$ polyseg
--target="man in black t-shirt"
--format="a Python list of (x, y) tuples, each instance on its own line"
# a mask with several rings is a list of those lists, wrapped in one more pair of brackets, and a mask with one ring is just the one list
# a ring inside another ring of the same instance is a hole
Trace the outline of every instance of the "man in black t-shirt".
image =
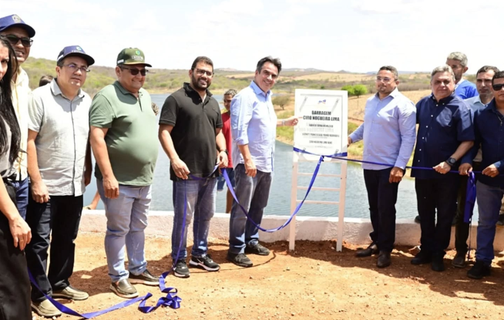
[(198, 267), (210, 271), (218, 271), (220, 267), (210, 257), (207, 253), (208, 248), (207, 239), (210, 221), (214, 213), (214, 198), (217, 170), (217, 166), (226, 167), (228, 160), (225, 139), (221, 131), (222, 127), (222, 121), (219, 106), (209, 90), (213, 76), (213, 63), (209, 58), (201, 56), (196, 58), (189, 72), (190, 82), (167, 98), (162, 108), (159, 124), (159, 137), (161, 144), (171, 163), (170, 178), (173, 182), (174, 221), (172, 235), (172, 251), (171, 255), (174, 262), (174, 276), (185, 278), (190, 276), (186, 261), (187, 254), (186, 245), (187, 229), (194, 214), (194, 243), (191, 254), (190, 266)]

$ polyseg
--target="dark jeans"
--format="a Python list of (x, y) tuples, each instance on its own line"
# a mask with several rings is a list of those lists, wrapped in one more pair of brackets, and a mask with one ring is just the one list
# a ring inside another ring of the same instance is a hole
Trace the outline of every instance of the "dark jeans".
[[(469, 230), (470, 224), (464, 222), (464, 217), (466, 198), (468, 176), (460, 176), (460, 180), (457, 198), (457, 208), (455, 220), (455, 247), (458, 255), (465, 255), (468, 250), (467, 240), (469, 235)], [(481, 166), (481, 162), (473, 162), (473, 171), (479, 171)]]
[[(83, 196), (50, 196), (49, 203), (37, 203), (30, 196), (26, 220), (32, 231), (32, 239), (26, 250), (26, 256), (29, 269), (38, 285), (47, 295), (51, 295), (53, 290), (60, 290), (69, 286), (69, 279), (73, 272), (75, 252), (75, 246), (74, 242), (77, 236), (83, 205)], [(31, 295), (32, 301), (37, 302), (45, 299), (42, 293), (37, 289), (33, 287)], [(50, 254), (50, 265), (48, 275), (46, 273), (49, 243), (51, 247)], [(51, 231), (52, 229), (52, 237), (50, 242)]]
[[(259, 226), (262, 220), (264, 210), (267, 205), (272, 178), (271, 172), (262, 172), (258, 170), (256, 175), (253, 179), (245, 173), (245, 168), (243, 164), (239, 164), (235, 169), (236, 196), (239, 202), (248, 212), (249, 217)], [(235, 254), (244, 253), (247, 244), (257, 244), (259, 239), (259, 230), (253, 223), (249, 221), (238, 204), (233, 201), (230, 220), (229, 253)]]
[(27, 178), (21, 181), (12, 181), (11, 183), (15, 189), (16, 191), (16, 197), (17, 207), (20, 214), (23, 218), (24, 219), (26, 219), (26, 213), (28, 204), (29, 190), (29, 179)]
[(25, 256), (24, 253), (13, 245), (13, 238), (10, 230), (8, 221), (4, 214), (0, 212), (0, 319), (19, 320), (27, 320), (32, 319), (30, 304), (30, 282), (28, 276)]
[(394, 246), (395, 236), (396, 211), (395, 206), (397, 200), (398, 188), (399, 183), (390, 183), (389, 179), (391, 168), (381, 170), (364, 170), (364, 178), (367, 191), (370, 214), (373, 230), (370, 234), (372, 241), (377, 244), (380, 251), (391, 252)]
[[(459, 174), (448, 173), (437, 179), (415, 179), (415, 186), (417, 197), (417, 204), (418, 210), (421, 220), (421, 250), (427, 253), (444, 256), (445, 252), (450, 240), (451, 226), (456, 209), (456, 202), (459, 180)], [(436, 219), (436, 212), (437, 214), (437, 222)]]

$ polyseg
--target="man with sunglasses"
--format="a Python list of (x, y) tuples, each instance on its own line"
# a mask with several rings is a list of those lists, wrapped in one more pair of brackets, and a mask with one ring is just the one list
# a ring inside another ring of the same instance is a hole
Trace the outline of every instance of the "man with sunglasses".
[[(457, 268), (464, 268), (466, 254), (468, 250), (467, 240), (469, 235), (469, 223), (464, 222), (464, 218), (466, 199), (466, 194), (468, 179), (467, 174), (468, 166), (472, 166), (475, 171), (480, 171), (482, 156), (480, 148), (473, 159), (472, 164), (462, 163), (458, 169), (461, 174), (457, 200), (457, 211), (455, 219), (455, 246), (457, 253), (452, 261), (452, 265)], [(499, 72), (498, 68), (486, 65), (479, 69), (476, 75), (476, 87), (479, 95), (464, 100), (468, 105), (473, 113), (480, 109), (485, 108), (492, 100), (494, 96), (492, 88), (492, 79), (495, 74)]]
[(421, 219), (421, 250), (410, 262), (415, 265), (430, 263), (433, 271), (445, 271), (443, 257), (450, 240), (451, 226), (456, 210), (456, 200), (459, 183), (459, 175), (448, 171), (457, 170), (462, 156), (473, 146), (474, 134), (471, 113), (466, 103), (454, 93), (455, 87), (455, 76), (450, 66), (444, 65), (434, 69), (431, 74), (431, 80), (432, 94), (420, 100), (417, 104), (417, 121), (418, 127), (417, 140), (413, 162), (414, 167), (432, 168), (433, 170), (413, 169), (411, 176), (415, 178), (418, 212)]
[(190, 81), (167, 98), (162, 108), (159, 123), (159, 139), (164, 150), (170, 159), (170, 178), (173, 182), (174, 221), (172, 233), (172, 250), (171, 254), (174, 266), (174, 275), (181, 278), (188, 278), (190, 274), (186, 261), (187, 256), (186, 243), (188, 227), (193, 217), (194, 244), (191, 253), (190, 266), (200, 268), (210, 272), (218, 271), (220, 267), (207, 253), (208, 249), (207, 240), (210, 223), (215, 211), (215, 189), (218, 172), (216, 164), (222, 167), (226, 167), (228, 163), (226, 143), (222, 130), (223, 125), (219, 105), (208, 89), (212, 83), (213, 75), (213, 62), (209, 57), (199, 56), (194, 61), (188, 73)]
[(397, 69), (392, 66), (384, 66), (379, 69), (376, 79), (376, 85), (377, 93), (366, 101), (364, 123), (348, 137), (348, 144), (364, 139), (364, 160), (369, 162), (390, 164), (387, 166), (363, 163), (365, 185), (367, 189), (371, 221), (374, 230), (369, 234), (373, 242), (365, 249), (357, 252), (357, 257), (365, 257), (379, 253), (376, 265), (380, 268), (388, 267), (391, 262), (391, 253), (394, 247), (396, 215), (395, 204), (397, 200), (398, 186), (403, 177), (405, 168), (412, 152), (415, 141), (416, 121), (416, 110), (414, 104), (407, 98), (399, 92), (397, 87), (399, 83)]
[(499, 213), (504, 192), (504, 176), (500, 175), (504, 170), (504, 143), (502, 139), (504, 135), (504, 71), (494, 73), (492, 80), (492, 89), (494, 97), (486, 108), (481, 108), (475, 112), (474, 117), (475, 144), (471, 151), (462, 160), (465, 170), (465, 174), (473, 170), (472, 161), (481, 147), (482, 158), (480, 167), (482, 171), (477, 177), (476, 189), (479, 218), (477, 232), (476, 264), (467, 272), (467, 276), (474, 279), (480, 279), (491, 274), (491, 263), (494, 257), (494, 250), (493, 245)]
[[(61, 314), (42, 293), (57, 298), (84, 300), (88, 298), (88, 294), (69, 285), (69, 279), (73, 272), (75, 253), (75, 240), (77, 236), (83, 205), (83, 194), (91, 179), (91, 157), (89, 145), (89, 122), (88, 117), (91, 98), (81, 89), (86, 80), (89, 66), (94, 63), (94, 59), (79, 46), (67, 46), (58, 54), (56, 70), (57, 77), (48, 84), (33, 91), (29, 107), (28, 140), (28, 170), (30, 177), (31, 196), (29, 200), (26, 220), (32, 230), (33, 237), (25, 252), (29, 269), (42, 292), (32, 286), (32, 308), (39, 314), (46, 317), (52, 317)], [(50, 264), (48, 274), (46, 272), (49, 243), (50, 245)]]
[[(133, 284), (158, 285), (158, 280), (147, 269), (144, 246), (145, 242), (144, 230), (147, 226), (147, 215), (151, 201), (151, 187), (153, 180), (153, 175), (158, 153), (158, 143), (156, 137), (156, 117), (152, 108), (152, 102), (149, 94), (143, 87), (147, 72), (146, 67), (152, 67), (145, 60), (144, 52), (137, 48), (125, 48), (118, 54), (115, 72), (118, 80), (95, 94), (90, 111), (91, 144), (96, 161), (95, 174), (97, 181), (97, 189), (104, 204), (107, 221), (107, 229), (105, 237), (105, 247), (109, 275), (111, 279), (110, 289), (121, 298), (133, 298), (139, 295)], [(125, 269), (125, 247), (128, 258), (128, 270)]]
[(18, 211), (23, 218), (25, 218), (29, 194), (29, 182), (27, 168), (27, 156), (26, 152), (27, 148), (28, 118), (28, 108), (29, 96), (31, 91), (29, 87), (29, 78), (22, 65), (28, 58), (33, 40), (31, 39), (35, 34), (35, 30), (27, 24), (17, 15), (14, 14), (0, 18), (0, 34), (5, 36), (9, 40), (15, 51), (18, 64), (18, 72), (13, 76), (12, 91), (12, 100), (13, 104), (21, 131), (21, 141), (19, 157), (14, 164), (15, 174), (9, 178), (11, 182), (16, 189), (16, 199)]

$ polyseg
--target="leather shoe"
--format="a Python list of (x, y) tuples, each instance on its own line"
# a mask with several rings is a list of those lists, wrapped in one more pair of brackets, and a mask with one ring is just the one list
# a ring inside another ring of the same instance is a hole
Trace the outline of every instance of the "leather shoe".
[(391, 255), (389, 252), (381, 251), (380, 252), (377, 260), (377, 264), (376, 264), (378, 268), (384, 268), (390, 266), (391, 262)]
[(367, 257), (378, 253), (378, 248), (376, 244), (374, 243), (372, 243), (365, 249), (357, 251), (356, 256), (359, 257)]
[(432, 261), (432, 254), (429, 252), (424, 251), (426, 250), (422, 250), (411, 260), (411, 264), (416, 265), (424, 264), (429, 263)]
[(432, 261), (431, 268), (433, 271), (441, 272), (445, 270), (444, 262), (443, 260), (443, 256), (441, 255), (436, 255), (432, 257)]

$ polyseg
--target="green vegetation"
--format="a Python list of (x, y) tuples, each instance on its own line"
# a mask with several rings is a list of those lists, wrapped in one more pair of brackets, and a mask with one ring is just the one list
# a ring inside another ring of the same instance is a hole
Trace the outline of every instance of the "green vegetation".
[[(290, 126), (279, 126), (281, 127), (277, 127), (277, 138), (281, 141), (289, 144), (293, 144), (294, 127)], [(294, 115), (294, 111), (292, 110), (288, 110), (290, 111), (284, 111), (277, 114), (278, 119), (285, 119), (290, 117)]]
[(362, 95), (367, 94), (368, 90), (366, 86), (361, 84), (356, 84), (358, 85), (346, 85), (342, 87), (341, 86), (341, 90), (344, 90), (348, 92), (348, 96), (355, 96), (359, 97)]
[[(363, 142), (362, 140), (355, 143), (352, 143), (348, 148), (347, 152), (350, 157), (355, 158), (362, 158), (363, 152)], [(358, 128), (358, 125), (352, 122), (348, 122), (348, 136)]]
[(291, 99), (290, 95), (279, 95), (274, 97), (273, 97), (272, 101), (273, 105), (277, 105), (277, 106), (281, 107), (282, 110), (284, 110), (285, 106), (288, 105)]

